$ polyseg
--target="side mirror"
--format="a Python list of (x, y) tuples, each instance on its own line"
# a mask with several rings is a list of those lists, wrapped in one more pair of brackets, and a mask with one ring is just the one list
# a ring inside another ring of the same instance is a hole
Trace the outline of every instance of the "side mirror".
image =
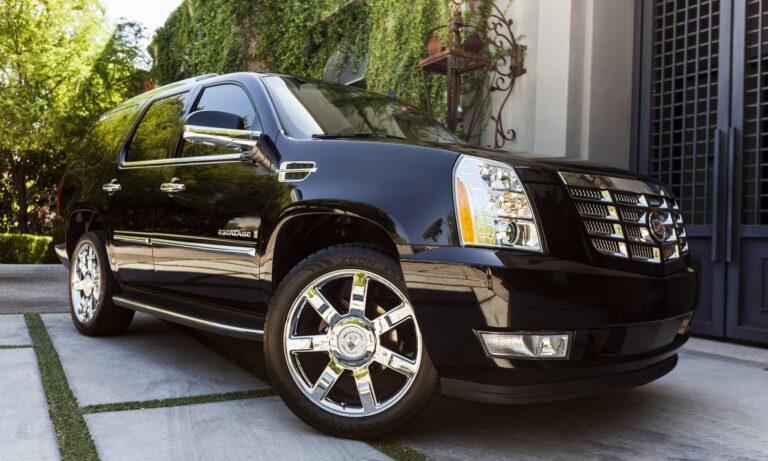
[(273, 143), (262, 132), (243, 129), (244, 124), (242, 118), (234, 114), (217, 111), (203, 111), (192, 112), (185, 118), (183, 138), (189, 143), (235, 150), (239, 152), (240, 160), (244, 162), (251, 162), (272, 171), (276, 169), (275, 151)]
[(243, 129), (243, 119), (237, 115), (225, 112), (204, 110), (191, 113), (184, 119), (184, 141), (194, 144), (198, 144), (215, 147), (238, 149), (242, 151), (248, 151), (257, 147), (261, 132)]

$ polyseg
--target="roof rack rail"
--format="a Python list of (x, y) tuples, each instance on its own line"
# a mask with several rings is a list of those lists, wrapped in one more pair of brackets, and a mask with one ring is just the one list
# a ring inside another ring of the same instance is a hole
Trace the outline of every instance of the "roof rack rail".
[(219, 75), (218, 73), (208, 73), (210, 74), (206, 74), (194, 77), (195, 82), (196, 81), (200, 81), (216, 77), (220, 76)]

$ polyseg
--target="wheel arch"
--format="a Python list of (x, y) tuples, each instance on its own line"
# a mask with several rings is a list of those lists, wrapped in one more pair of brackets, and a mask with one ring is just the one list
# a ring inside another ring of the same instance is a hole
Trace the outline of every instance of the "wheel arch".
[(104, 226), (100, 215), (96, 209), (88, 206), (81, 206), (75, 208), (69, 215), (66, 225), (64, 241), (67, 254), (70, 258), (77, 243), (81, 236), (88, 232), (99, 230), (104, 230)]
[(316, 209), (285, 214), (275, 227), (268, 240), (262, 267), (265, 282), (271, 287), (270, 293), (274, 291), (290, 270), (307, 257), (322, 249), (341, 244), (362, 244), (370, 246), (393, 258), (399, 263), (398, 245), (405, 242), (395, 231), (397, 225), (385, 226), (367, 216), (344, 211), (338, 208), (332, 209)]

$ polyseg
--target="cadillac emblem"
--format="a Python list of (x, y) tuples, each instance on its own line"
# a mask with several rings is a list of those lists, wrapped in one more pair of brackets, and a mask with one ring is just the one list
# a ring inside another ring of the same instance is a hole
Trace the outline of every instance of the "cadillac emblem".
[(651, 234), (656, 241), (660, 243), (664, 242), (669, 236), (669, 233), (664, 223), (665, 221), (662, 215), (656, 212), (651, 212), (648, 216), (648, 226)]

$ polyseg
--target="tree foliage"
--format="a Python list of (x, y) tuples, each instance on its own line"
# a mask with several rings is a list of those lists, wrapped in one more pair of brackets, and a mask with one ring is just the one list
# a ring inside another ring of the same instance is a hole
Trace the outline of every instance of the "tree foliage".
[[(152, 75), (161, 84), (201, 74), (261, 70), (318, 78), (324, 77), (329, 58), (337, 53), (354, 58), (357, 65), (367, 55), (369, 64), (366, 74), (366, 83), (369, 89), (381, 93), (392, 91), (398, 99), (423, 107), (424, 87), (418, 61), (426, 55), (425, 38), (435, 27), (446, 24), (450, 16), (450, 2), (446, 0), (312, 0), (185, 0), (157, 32), (150, 47), (154, 60)], [(445, 87), (444, 79), (430, 77), (431, 97), (436, 108), (443, 107)]]
[(49, 231), (52, 225), (50, 212), (55, 199), (56, 185), (61, 175), (66, 156), (83, 136), (94, 118), (127, 96), (140, 90), (144, 78), (137, 66), (145, 53), (136, 45), (143, 31), (140, 25), (127, 23), (111, 28), (99, 0), (1, 0), (0, 5), (0, 231), (41, 232)]

